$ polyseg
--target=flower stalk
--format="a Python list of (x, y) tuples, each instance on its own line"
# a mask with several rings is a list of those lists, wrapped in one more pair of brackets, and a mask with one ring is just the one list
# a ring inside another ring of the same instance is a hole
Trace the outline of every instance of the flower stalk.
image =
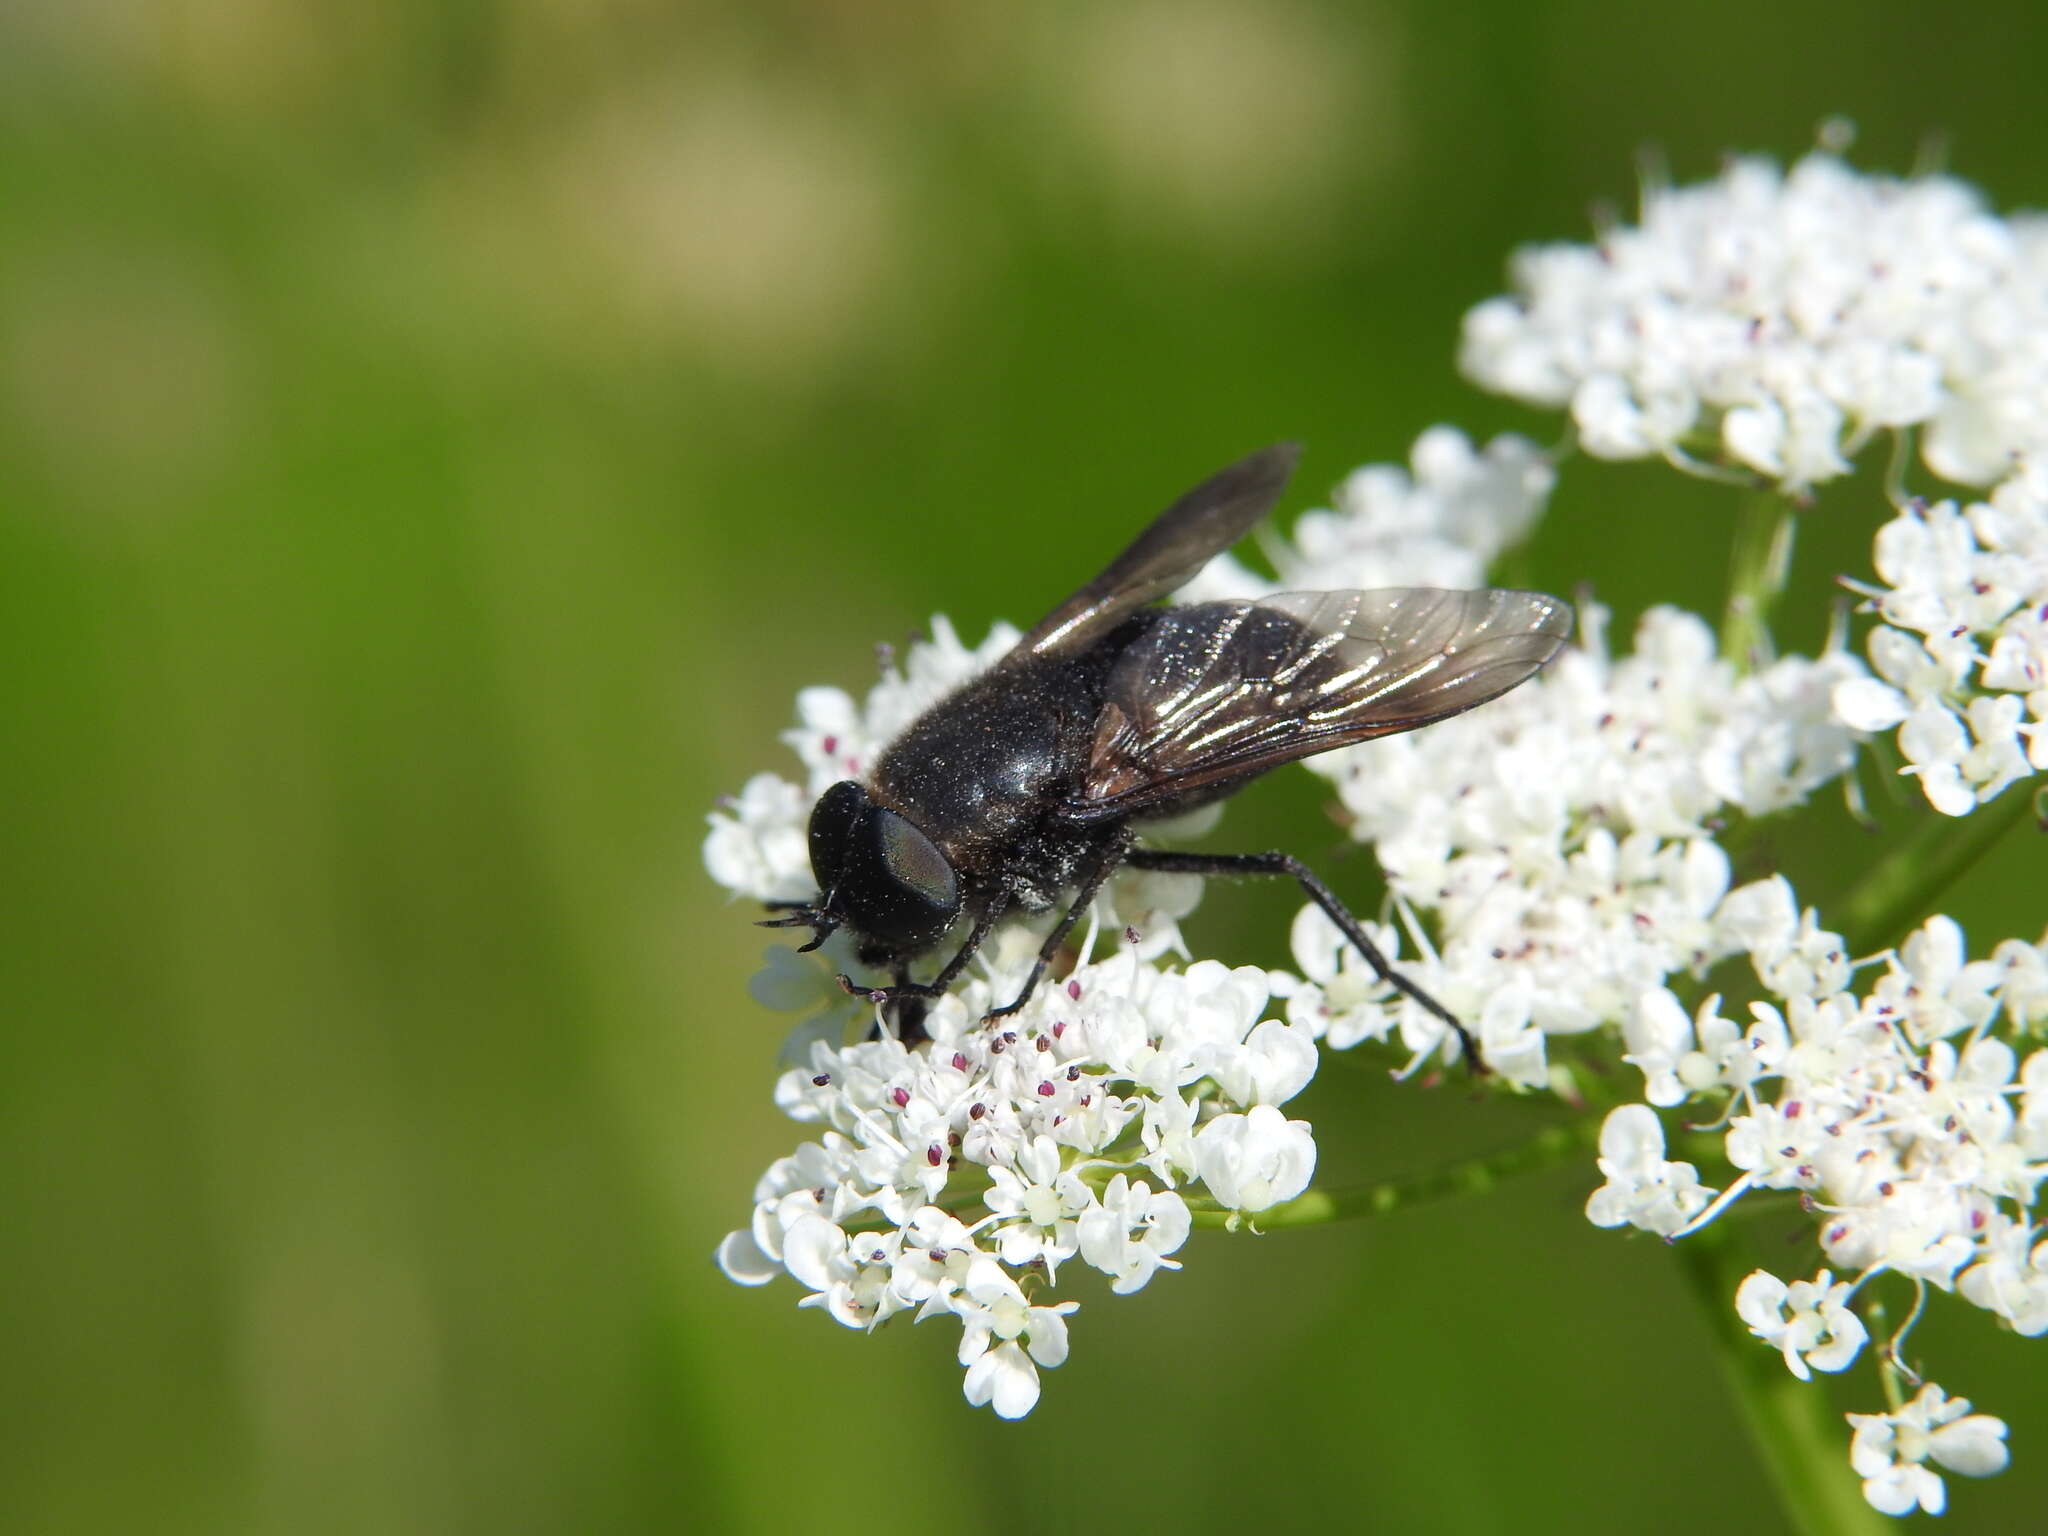
[(1768, 1475), (1789, 1523), (1802, 1536), (1873, 1536), (1889, 1527), (1865, 1500), (1841, 1453), (1842, 1421), (1823, 1393), (1789, 1375), (1775, 1355), (1760, 1347), (1728, 1304), (1749, 1268), (1728, 1228), (1714, 1225), (1673, 1245), (1673, 1253), (1702, 1319), (1713, 1334), (1724, 1382), (1736, 1403), (1753, 1446)]
[(1770, 660), (1770, 617), (1788, 584), (1797, 523), (1790, 500), (1776, 489), (1758, 488), (1742, 494), (1732, 542), (1729, 590), (1720, 626), (1720, 654), (1743, 674), (1753, 671)]
[[(1261, 1231), (1325, 1224), (1340, 1220), (1380, 1218), (1425, 1205), (1491, 1193), (1509, 1181), (1579, 1158), (1598, 1141), (1599, 1121), (1593, 1117), (1582, 1117), (1547, 1128), (1505, 1149), (1457, 1162), (1405, 1179), (1326, 1189), (1312, 1188), (1297, 1198), (1258, 1213), (1252, 1223)], [(1200, 1200), (1188, 1201), (1196, 1228), (1226, 1228), (1234, 1223), (1237, 1214)]]

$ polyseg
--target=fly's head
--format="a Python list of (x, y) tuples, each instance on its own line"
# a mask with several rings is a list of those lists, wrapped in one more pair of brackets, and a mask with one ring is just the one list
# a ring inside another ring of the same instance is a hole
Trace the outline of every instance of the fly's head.
[(812, 928), (812, 939), (799, 948), (812, 951), (842, 925), (861, 939), (860, 957), (869, 964), (906, 959), (935, 946), (959, 915), (963, 901), (960, 877), (941, 851), (918, 827), (894, 811), (876, 803), (860, 783), (846, 779), (824, 792), (814, 808), (809, 825), (809, 852), (821, 895), (814, 901), (764, 925)]

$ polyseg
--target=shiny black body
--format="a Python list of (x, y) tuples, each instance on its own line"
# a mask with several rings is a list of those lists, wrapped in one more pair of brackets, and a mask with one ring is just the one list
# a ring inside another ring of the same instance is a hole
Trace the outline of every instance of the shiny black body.
[(868, 782), (873, 799), (917, 824), (961, 875), (970, 917), (998, 899), (1030, 911), (1044, 911), (1075, 885), (1085, 867), (1116, 841), (1115, 829), (1073, 821), (1065, 808), (1077, 799), (1102, 706), (1103, 685), (1113, 661), (1153, 620), (1146, 614), (1079, 656), (1038, 659), (974, 679), (912, 723), (876, 762)]
[[(821, 894), (771, 924), (812, 928), (811, 949), (842, 925), (854, 933), (861, 962), (890, 970), (891, 985), (854, 989), (891, 1005), (899, 1032), (915, 1037), (923, 1000), (943, 994), (1005, 913), (1065, 907), (1020, 994), (991, 1018), (1020, 1008), (1101, 884), (1120, 865), (1197, 874), (1282, 875), (1295, 879), (1383, 978), (1455, 1029), (1476, 1066), (1475, 1046), (1454, 1017), (1389, 966), (1347, 908), (1306, 868), (1285, 854), (1199, 855), (1137, 848), (1137, 827), (1217, 801), (1275, 765), (1460, 713), (1527, 679), (1557, 651), (1569, 629), (1569, 607), (1539, 593), (1394, 589), (1276, 594), (1267, 598), (1151, 608), (1263, 515), (1283, 487), (1296, 453), (1286, 445), (1256, 454), (1198, 486), (1162, 514), (1097, 578), (1058, 606), (994, 666), (933, 705), (881, 753), (866, 781), (841, 781), (821, 795), (810, 822), (810, 851)], [(962, 946), (929, 983), (912, 981), (909, 963), (938, 946), (962, 918), (970, 925)]]

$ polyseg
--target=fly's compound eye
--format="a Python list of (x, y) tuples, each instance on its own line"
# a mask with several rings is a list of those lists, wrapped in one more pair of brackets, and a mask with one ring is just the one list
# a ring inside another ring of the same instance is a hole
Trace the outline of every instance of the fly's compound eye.
[(958, 875), (942, 853), (920, 829), (892, 811), (870, 805), (856, 820), (846, 847), (846, 861), (836, 891), (837, 905), (850, 925), (863, 936), (901, 954), (914, 954), (938, 941), (960, 912), (961, 896)]
[(960, 904), (956, 872), (935, 845), (917, 827), (899, 815), (880, 808), (873, 815), (883, 866), (906, 891), (934, 908), (952, 914)]

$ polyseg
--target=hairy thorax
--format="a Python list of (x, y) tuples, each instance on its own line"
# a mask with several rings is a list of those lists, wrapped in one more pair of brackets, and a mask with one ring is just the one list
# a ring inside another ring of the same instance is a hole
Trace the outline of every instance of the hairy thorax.
[(869, 786), (875, 799), (915, 823), (983, 898), (999, 889), (1026, 909), (1041, 910), (1058, 899), (1098, 836), (1060, 825), (1055, 814), (1079, 784), (1099, 703), (1101, 662), (1089, 657), (1080, 661), (1057, 659), (1010, 666), (974, 679), (911, 724), (876, 763)]

